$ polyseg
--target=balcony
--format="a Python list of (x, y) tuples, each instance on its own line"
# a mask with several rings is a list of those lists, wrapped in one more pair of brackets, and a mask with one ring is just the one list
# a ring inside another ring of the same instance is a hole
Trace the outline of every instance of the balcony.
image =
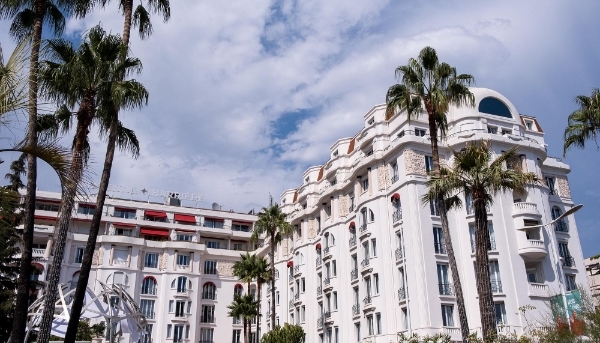
[(351, 272), (351, 281), (357, 280), (358, 278), (358, 271), (357, 269), (353, 269)]
[(351, 249), (355, 248), (357, 244), (357, 240), (356, 235), (353, 235), (349, 240), (349, 245), (350, 249)]
[(528, 286), (529, 292), (529, 296), (532, 297), (549, 297), (549, 289), (548, 285), (540, 283), (529, 283)]
[(399, 180), (399, 174), (394, 174), (396, 175), (392, 175), (391, 180), (391, 184), (393, 184)]
[(358, 316), (360, 313), (360, 305), (358, 304), (354, 304), (352, 308), (353, 317), (354, 316)]
[(398, 289), (398, 297), (399, 301), (405, 300), (406, 298), (406, 291), (404, 287)]
[(372, 303), (372, 299), (370, 295), (367, 295), (363, 300), (364, 309), (362, 310), (367, 310), (369, 308), (373, 306)]
[(317, 287), (317, 296), (322, 296), (323, 290), (322, 286), (318, 286), (320, 287)]
[(359, 234), (361, 239), (365, 236), (370, 235), (370, 230), (368, 230), (368, 227), (366, 223), (363, 223), (359, 228)]
[(398, 262), (404, 258), (403, 248), (398, 248), (395, 251), (395, 255), (397, 263)]
[(393, 211), (393, 223), (395, 223), (401, 220), (402, 220), (402, 211), (401, 209), (397, 209), (394, 213)]
[(200, 322), (203, 323), (215, 323), (215, 317), (214, 315), (212, 316), (201, 316), (200, 318)]
[(289, 311), (293, 311), (294, 309), (294, 300), (290, 300), (288, 304), (288, 309)]
[(177, 293), (175, 293), (174, 297), (190, 297), (190, 295), (191, 291), (188, 289), (184, 290), (178, 290)]
[(434, 243), (435, 253), (436, 254), (443, 254), (443, 255), (447, 254), (446, 248), (446, 244), (444, 243)]
[(331, 257), (331, 252), (330, 248), (332, 247), (327, 246), (329, 247), (325, 247), (323, 251), (324, 255), (323, 253), (323, 260), (327, 259)]
[(203, 292), (202, 295), (202, 299), (207, 300), (216, 300), (216, 293), (214, 292)]
[[(174, 318), (172, 319), (173, 321), (182, 322), (187, 322), (189, 317), (191, 316), (191, 313), (176, 313)], [(209, 323), (213, 323), (214, 322), (214, 318), (212, 318), (213, 322), (209, 322)]]
[(300, 269), (301, 266), (299, 265), (297, 265), (293, 267), (293, 275), (297, 275), (301, 274)]
[(556, 232), (568, 233), (569, 231), (568, 225), (566, 221), (563, 220), (565, 219), (562, 219), (555, 223), (554, 222), (554, 227)]
[(439, 294), (442, 295), (446, 295), (450, 296), (454, 295), (453, 285), (452, 285), (449, 283), (439, 283)]
[(32, 256), (35, 258), (43, 258), (45, 255), (45, 249), (41, 249), (33, 248), (32, 251)]
[(544, 257), (547, 255), (547, 251), (543, 241), (541, 240), (528, 239), (524, 241), (519, 239), (519, 254), (525, 257), (533, 259), (539, 259)]
[(301, 302), (300, 297), (300, 293), (296, 293), (294, 297), (294, 303), (298, 303)]
[(519, 216), (532, 217), (537, 220), (537, 219), (541, 218), (541, 214), (539, 212), (535, 203), (523, 202), (517, 202), (513, 204), (513, 212), (512, 216), (515, 217)]
[(570, 256), (564, 257), (561, 256), (562, 263), (563, 267), (567, 267), (574, 268), (575, 266), (575, 262), (574, 258)]
[(328, 277), (323, 280), (323, 289), (324, 291), (328, 289), (333, 287), (333, 285), (331, 283), (331, 279)]
[(452, 337), (460, 336), (461, 335), (461, 331), (460, 328), (456, 327), (443, 327), (443, 333)]
[(364, 273), (368, 272), (373, 269), (372, 268), (370, 265), (370, 260), (367, 256), (361, 263), (361, 272)]
[(323, 317), (319, 317), (317, 320), (317, 327), (318, 329), (322, 329), (323, 325)]
[[(497, 250), (496, 245), (495, 238), (491, 237), (490, 236), (488, 252), (489, 251), (495, 251)], [(476, 245), (475, 240), (471, 240), (471, 246), (472, 254), (475, 254), (476, 250)]]
[(502, 284), (500, 280), (491, 280), (491, 287), (492, 293), (503, 293)]
[(323, 317), (325, 321), (327, 321), (331, 319), (331, 311), (327, 311), (323, 313)]

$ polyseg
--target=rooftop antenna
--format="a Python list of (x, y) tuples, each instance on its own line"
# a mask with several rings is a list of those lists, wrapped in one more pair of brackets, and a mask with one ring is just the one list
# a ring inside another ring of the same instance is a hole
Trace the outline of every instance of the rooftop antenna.
[(269, 205), (272, 206), (273, 204), (273, 198), (270, 192), (269, 193)]

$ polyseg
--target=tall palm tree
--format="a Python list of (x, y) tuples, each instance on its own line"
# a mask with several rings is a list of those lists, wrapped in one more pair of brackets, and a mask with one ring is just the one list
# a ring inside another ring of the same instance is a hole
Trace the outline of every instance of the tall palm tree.
[(573, 147), (584, 148), (586, 141), (593, 140), (598, 148), (597, 136), (600, 132), (600, 89), (594, 88), (590, 96), (580, 95), (575, 98), (575, 102), (579, 105), (579, 109), (570, 114), (568, 118), (568, 124), (564, 133), (564, 150), (563, 154), (566, 155), (567, 150)]
[(268, 262), (264, 257), (257, 257), (255, 260), (255, 264), (253, 270), (253, 274), (257, 283), (257, 298), (258, 302), (257, 307), (257, 341), (260, 341), (261, 336), (260, 336), (261, 302), (261, 295), (262, 285), (268, 282), (273, 278), (273, 274)]
[[(474, 82), (473, 76), (466, 74), (458, 74), (455, 68), (444, 62), (439, 61), (436, 51), (430, 47), (426, 47), (421, 50), (417, 59), (410, 58), (407, 65), (397, 67), (395, 73), (400, 83), (391, 86), (388, 90), (386, 97), (386, 119), (388, 120), (399, 112), (405, 112), (409, 120), (417, 118), (424, 112), (428, 115), (429, 135), (432, 153), (433, 165), (433, 176), (440, 177), (440, 169), (438, 145), (438, 132), (441, 137), (445, 136), (447, 125), (447, 114), (450, 106), (474, 106), (474, 96), (467, 87)], [(463, 342), (468, 341), (469, 329), (462, 289), (450, 234), (446, 210), (443, 197), (440, 195), (432, 200), (437, 207), (440, 216), (443, 236), (449, 261), (457, 302)]]
[[(38, 67), (43, 27), (49, 28), (54, 35), (61, 35), (65, 25), (65, 18), (61, 10), (79, 17), (85, 16), (90, 9), (90, 3), (85, 0), (23, 0), (0, 0), (0, 18), (14, 18), (9, 33), (19, 40), (30, 38), (31, 48), (29, 69), (28, 112), (28, 119), (26, 145), (34, 150), (38, 144), (38, 137), (36, 127), (38, 111)], [(32, 251), (34, 228), (34, 220), (37, 180), (37, 161), (35, 155), (29, 154), (28, 158), (24, 224), (21, 260), (19, 276), (19, 284), (16, 298), (11, 343), (23, 342), (25, 336), (29, 290), (29, 276), (31, 272)]]
[[(124, 108), (140, 108), (147, 102), (148, 94), (143, 85), (134, 80), (119, 81), (119, 74), (124, 72), (127, 74), (141, 71), (141, 62), (134, 58), (126, 58), (123, 63), (120, 57), (127, 49), (118, 35), (108, 35), (101, 27), (97, 26), (89, 30), (79, 48), (75, 50), (69, 41), (58, 39), (48, 41), (49, 55), (53, 59), (42, 61), (40, 71), (41, 88), (48, 98), (61, 105), (59, 111), (71, 113), (71, 109), (79, 107), (73, 115), (77, 120), (73, 149), (73, 162), (71, 171), (74, 183), (79, 184), (82, 180), (82, 174), (86, 159), (88, 135), (92, 122), (101, 120), (96, 116), (113, 110), (115, 105)], [(45, 343), (49, 340), (54, 311), (55, 299), (66, 240), (76, 193), (71, 190), (63, 193), (54, 254), (46, 291), (46, 297), (37, 341)], [(81, 313), (72, 309), (72, 317)]]
[[(263, 208), (258, 215), (258, 219), (256, 223), (250, 240), (255, 243), (263, 234), (269, 237), (269, 259), (271, 272), (275, 274), (274, 260), (275, 246), (281, 241), (283, 236), (287, 235), (292, 232), (293, 228), (286, 220), (287, 215), (281, 211), (281, 209), (278, 204), (273, 204), (268, 207)], [(273, 276), (270, 281), (271, 283), (271, 322), (273, 326), (275, 323), (275, 279)]]
[(512, 162), (516, 156), (517, 147), (512, 148), (502, 154), (494, 160), (487, 143), (482, 141), (470, 144), (464, 149), (459, 152), (453, 152), (454, 158), (452, 167), (442, 167), (439, 175), (432, 178), (426, 183), (430, 190), (423, 198), (424, 203), (435, 199), (441, 194), (446, 198), (448, 208), (458, 207), (462, 204), (458, 196), (460, 193), (472, 195), (475, 217), (475, 252), (476, 256), (475, 269), (483, 338), (486, 342), (496, 336), (496, 324), (495, 320), (493, 296), (489, 271), (488, 251), (490, 247), (490, 238), (488, 228), (487, 208), (491, 205), (496, 195), (501, 192), (512, 191), (522, 191), (526, 187), (540, 182), (535, 174), (523, 172), (518, 168), (511, 168)]
[[(123, 12), (124, 22), (122, 37), (122, 43), (129, 48), (131, 30), (132, 26), (137, 27), (141, 40), (150, 36), (152, 32), (152, 26), (150, 18), (150, 11), (162, 16), (163, 22), (167, 22), (170, 18), (170, 4), (169, 0), (146, 0), (146, 6), (144, 7), (142, 2), (133, 10), (133, 0), (120, 0), (120, 8)], [(107, 119), (107, 147), (103, 169), (100, 182), (98, 188), (96, 204), (96, 209), (101, 209), (103, 208), (109, 184), (114, 156), (116, 147), (125, 148), (124, 141), (119, 138), (123, 136), (123, 131), (119, 119), (119, 114), (120, 108), (116, 105), (110, 116)], [(92, 263), (93, 249), (88, 249), (88, 247), (95, 247), (97, 237), (100, 227), (102, 211), (98, 210), (93, 215), (90, 228), (90, 233), (82, 261), (81, 272), (80, 278), (78, 284), (82, 284), (82, 289), (86, 286), (88, 281)], [(71, 317), (67, 330), (64, 343), (74, 343), (77, 331), (78, 321)], [(81, 303), (83, 302), (84, 293), (75, 294), (74, 302)], [(94, 0), (94, 2), (104, 5), (109, 1), (106, 0)], [(126, 56), (124, 53), (121, 57), (123, 62)], [(122, 74), (120, 80), (124, 79), (125, 75)], [(83, 274), (85, 270), (86, 275)]]
[[(235, 262), (233, 266), (233, 275), (237, 277), (241, 281), (247, 283), (247, 293), (245, 294), (251, 295), (250, 291), (251, 283), (255, 277), (254, 272), (256, 261), (256, 255), (245, 254), (241, 254), (241, 260)], [(246, 318), (242, 318), (243, 322), (244, 330), (244, 336), (246, 336), (246, 332), (249, 322)]]
[[(227, 308), (231, 311), (227, 312), (230, 317), (237, 318), (242, 317), (245, 323), (254, 318), (257, 314), (257, 301), (251, 294), (241, 295), (235, 294), (234, 299), (231, 304)], [(249, 333), (245, 324), (244, 326), (244, 339), (245, 343), (249, 343)]]

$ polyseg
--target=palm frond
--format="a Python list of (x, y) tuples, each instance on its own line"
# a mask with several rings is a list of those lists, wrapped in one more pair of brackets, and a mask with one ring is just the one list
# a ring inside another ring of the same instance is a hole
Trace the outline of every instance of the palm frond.
[(136, 8), (133, 13), (132, 22), (133, 26), (138, 28), (138, 32), (141, 39), (145, 39), (151, 35), (153, 31), (150, 15), (143, 5), (139, 4)]
[(27, 52), (29, 45), (29, 37), (26, 37), (15, 47), (5, 64), (1, 47), (0, 48), (0, 116), (13, 111), (26, 108), (28, 99), (26, 89), (27, 79), (24, 71), (28, 60)]

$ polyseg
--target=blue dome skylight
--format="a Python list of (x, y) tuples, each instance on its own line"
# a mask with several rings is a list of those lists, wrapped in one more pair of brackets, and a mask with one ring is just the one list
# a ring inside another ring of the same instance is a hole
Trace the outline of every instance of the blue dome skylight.
[(507, 106), (501, 101), (495, 98), (491, 97), (486, 97), (480, 101), (478, 110), (479, 112), (508, 118), (512, 118), (511, 112)]

